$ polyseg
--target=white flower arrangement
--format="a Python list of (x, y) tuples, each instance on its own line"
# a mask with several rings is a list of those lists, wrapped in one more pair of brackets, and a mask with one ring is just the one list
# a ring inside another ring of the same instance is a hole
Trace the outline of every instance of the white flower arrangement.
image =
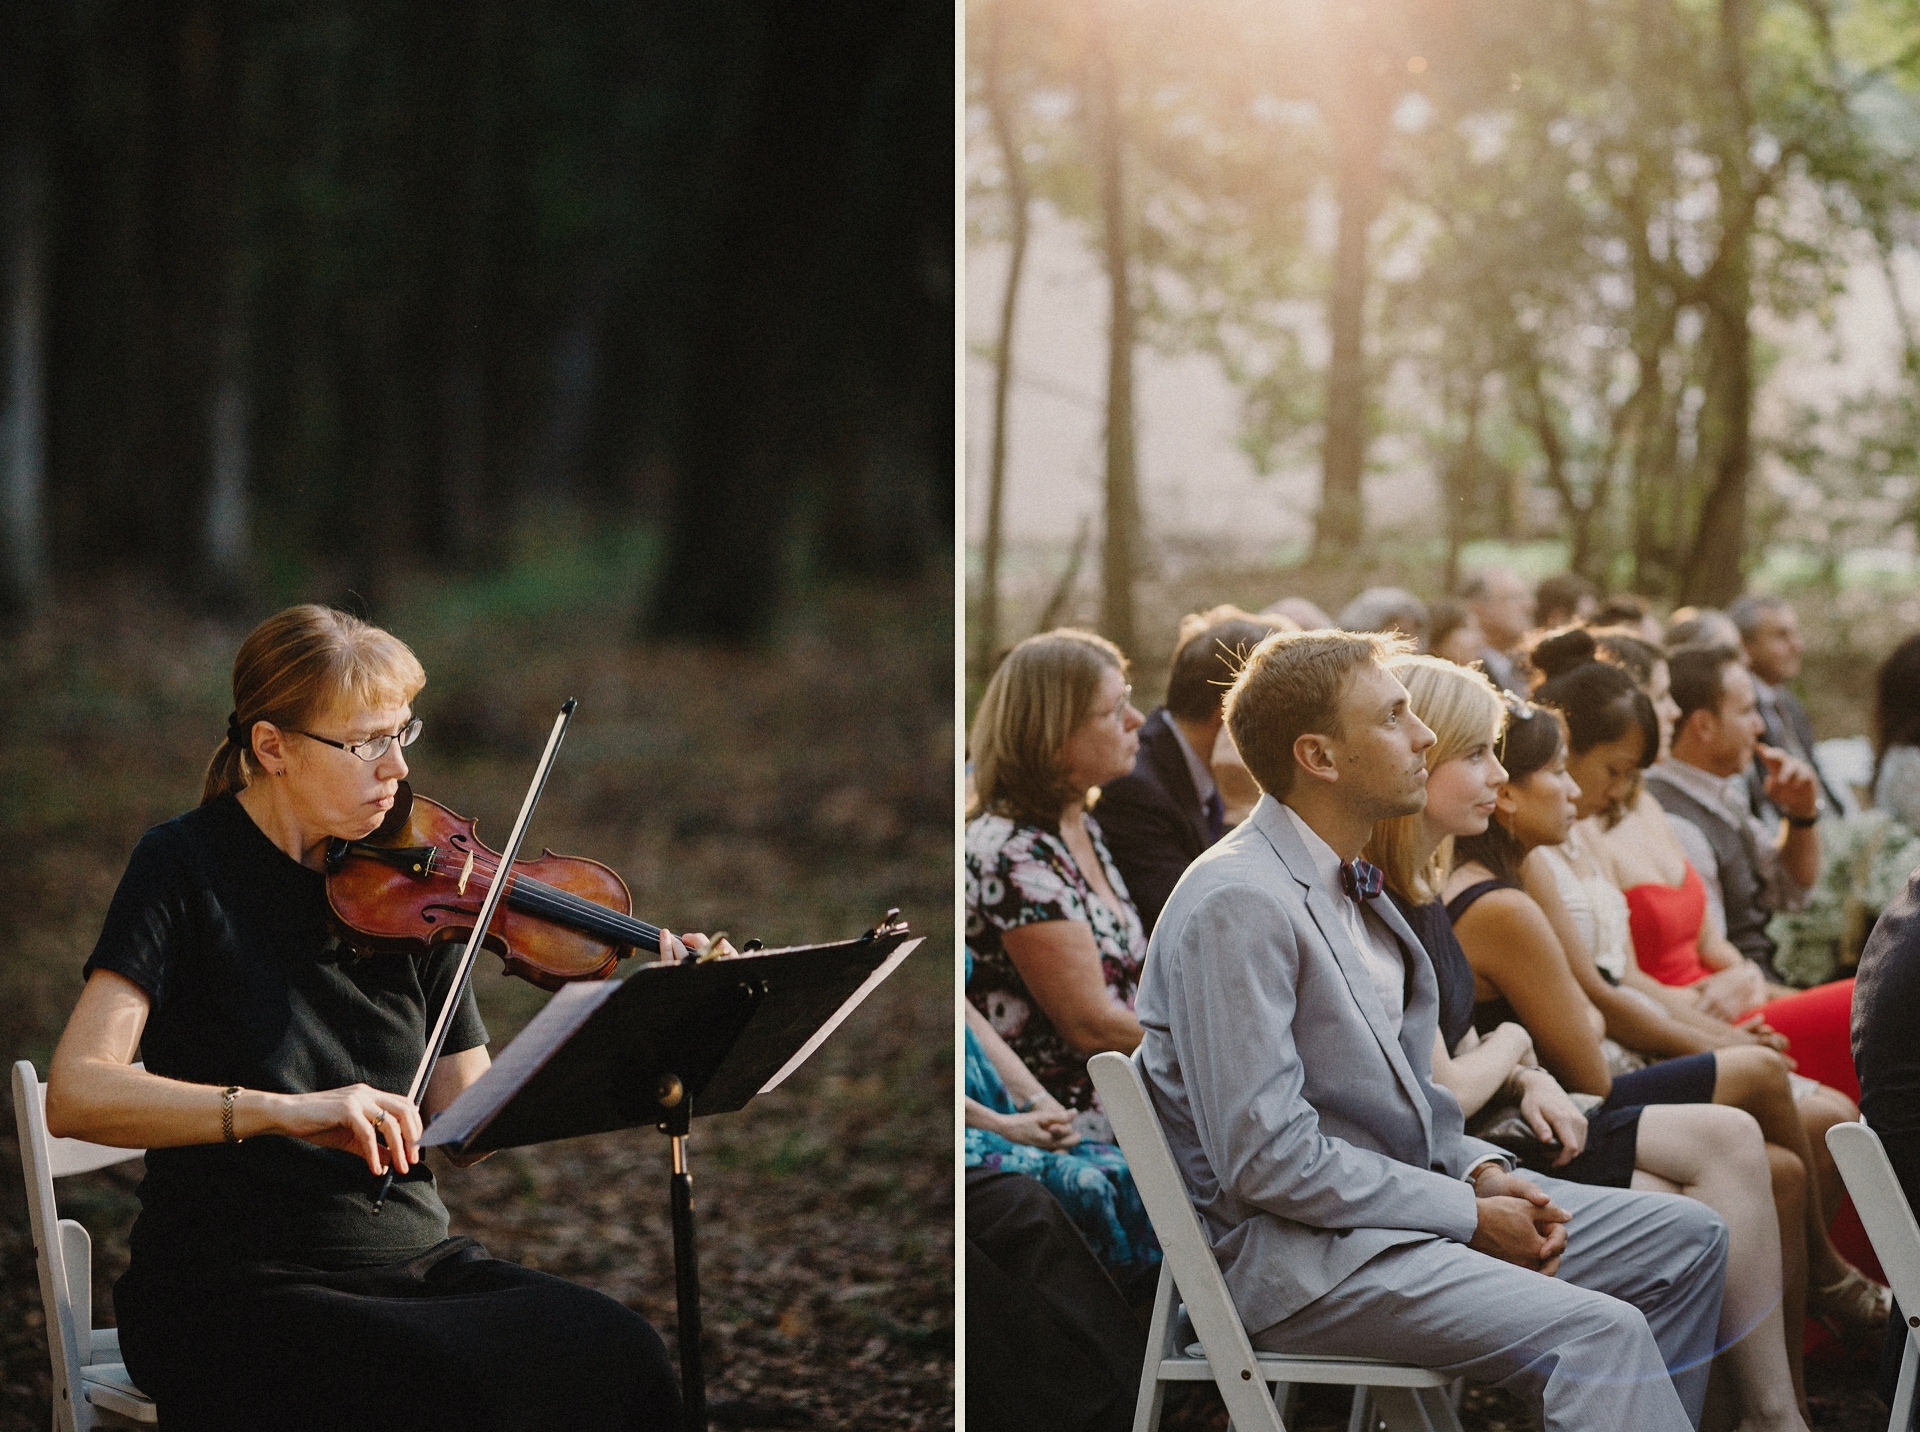
[(1767, 933), (1777, 943), (1774, 968), (1790, 985), (1809, 987), (1850, 974), (1878, 915), (1902, 890), (1920, 863), (1920, 836), (1883, 811), (1868, 811), (1855, 815), (1821, 822), (1821, 872), (1803, 911), (1774, 916)]

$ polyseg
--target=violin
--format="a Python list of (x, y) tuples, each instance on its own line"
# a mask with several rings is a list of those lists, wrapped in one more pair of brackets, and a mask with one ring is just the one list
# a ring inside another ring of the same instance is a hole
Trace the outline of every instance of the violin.
[[(502, 860), (477, 838), (477, 824), (416, 793), (402, 780), (394, 804), (379, 828), (363, 839), (330, 841), (325, 860), (327, 901), (335, 930), (345, 943), (369, 953), (422, 954), (445, 941), (469, 941)], [(660, 928), (632, 917), (632, 895), (619, 875), (602, 863), (581, 857), (554, 855), (549, 849), (537, 859), (514, 860), (504, 896), (481, 945), (503, 958), (504, 971), (551, 991), (573, 981), (606, 979), (628, 953), (660, 950)]]

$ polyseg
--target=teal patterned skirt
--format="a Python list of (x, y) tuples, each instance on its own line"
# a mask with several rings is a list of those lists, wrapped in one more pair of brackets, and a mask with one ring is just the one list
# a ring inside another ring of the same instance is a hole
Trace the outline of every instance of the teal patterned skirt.
[[(1115, 1145), (1084, 1140), (1069, 1150), (1053, 1151), (1014, 1142), (986, 1130), (968, 1127), (965, 1131), (966, 1164), (1026, 1175), (1040, 1181), (1063, 1207), (1100, 1261), (1123, 1287), (1136, 1275), (1159, 1264), (1161, 1252), (1124, 1156)], [(970, 1030), (966, 1032), (966, 1095), (999, 1113), (1018, 1112), (1004, 1084)]]

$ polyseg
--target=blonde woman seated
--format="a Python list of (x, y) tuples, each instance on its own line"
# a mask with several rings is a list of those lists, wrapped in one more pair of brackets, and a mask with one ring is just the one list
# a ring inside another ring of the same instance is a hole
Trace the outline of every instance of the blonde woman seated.
[[(1703, 1102), (1639, 1105), (1609, 1098), (1584, 1129), (1568, 1117), (1572, 1106), (1549, 1072), (1532, 1068), (1532, 1040), (1514, 1020), (1476, 1021), (1475, 975), (1439, 899), (1453, 842), (1484, 837), (1510, 785), (1499, 758), (1505, 712), (1502, 696), (1482, 674), (1432, 657), (1402, 657), (1390, 667), (1407, 687), (1414, 712), (1436, 735), (1428, 754), (1427, 804), (1423, 813), (1377, 824), (1366, 855), (1386, 873), (1388, 890), (1428, 949), (1441, 992), (1441, 1029), (1434, 1059), (1434, 1079), (1454, 1091), (1469, 1119), (1502, 1091), (1515, 1098), (1536, 1135), (1557, 1134), (1559, 1153), (1530, 1163), (1575, 1181), (1684, 1193), (1712, 1207), (1727, 1221), (1731, 1239), (1718, 1345), (1726, 1351), (1743, 1409), (1742, 1428), (1805, 1426), (1794, 1381), (1782, 1356), (1786, 1336), (1781, 1314), (1782, 1266), (1778, 1225), (1768, 1190), (1768, 1157), (1760, 1131), (1750, 1115)], [(1583, 1005), (1577, 987), (1570, 987), (1569, 1004)], [(1542, 712), (1532, 722), (1558, 723)]]
[(1085, 1068), (1087, 1057), (1102, 1051), (1132, 1052), (1142, 1036), (1132, 1005), (1148, 941), (1088, 804), (1092, 790), (1131, 771), (1144, 718), (1131, 704), (1125, 657), (1111, 642), (1091, 633), (1064, 629), (1029, 638), (1012, 649), (987, 685), (968, 738), (976, 783), (965, 839), (966, 939), (976, 958), (967, 996), (1049, 1093), (1075, 1115), (1075, 1130), (1088, 1140), (1113, 1141)]

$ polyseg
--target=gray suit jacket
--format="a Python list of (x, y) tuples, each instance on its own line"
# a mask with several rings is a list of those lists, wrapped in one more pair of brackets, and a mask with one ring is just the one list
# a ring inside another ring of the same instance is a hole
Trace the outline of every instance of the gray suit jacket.
[(1431, 963), (1399, 912), (1384, 898), (1373, 906), (1404, 947), (1410, 995), (1397, 1039), (1330, 895), (1314, 885), (1311, 861), (1288, 815), (1264, 795), (1250, 818), (1195, 862), (1172, 893), (1151, 941), (1136, 1006), (1145, 1033), (1135, 1058), (1245, 1325), (1256, 1332), (1289, 1316), (1330, 1290), (1388, 1246), (1439, 1236), (1467, 1243), (1477, 1225), (1475, 1194), (1461, 1178), (1472, 1164), (1500, 1150), (1463, 1134), (1460, 1105), (1429, 1077), (1439, 998)]

